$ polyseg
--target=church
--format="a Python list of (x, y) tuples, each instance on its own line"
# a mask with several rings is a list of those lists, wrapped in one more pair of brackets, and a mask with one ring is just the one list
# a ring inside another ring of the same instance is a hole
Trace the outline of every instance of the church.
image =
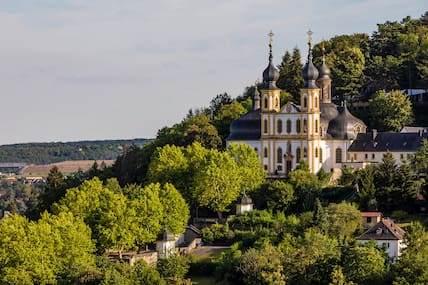
[(263, 88), (253, 94), (253, 103), (252, 108), (249, 112), (232, 122), (226, 144), (237, 143), (246, 143), (255, 149), (260, 157), (265, 170), (269, 176), (284, 176), (289, 172), (296, 168), (301, 161), (305, 161), (308, 165), (311, 172), (316, 173), (322, 168), (328, 172), (336, 168), (342, 168), (344, 162), (350, 161), (348, 150), (358, 133), (366, 133), (367, 126), (362, 121), (351, 114), (345, 105), (339, 106), (332, 102), (330, 70), (326, 64), (323, 55), (322, 64), (317, 68), (312, 61), (312, 32), (309, 30), (308, 51), (307, 61), (302, 71), (304, 84), (300, 89), (300, 105), (289, 102), (281, 107), (280, 100), (280, 90), (275, 84), (279, 77), (279, 72), (273, 63), (272, 48), (272, 31), (270, 35), (269, 50), (269, 62), (267, 67), (263, 72)]

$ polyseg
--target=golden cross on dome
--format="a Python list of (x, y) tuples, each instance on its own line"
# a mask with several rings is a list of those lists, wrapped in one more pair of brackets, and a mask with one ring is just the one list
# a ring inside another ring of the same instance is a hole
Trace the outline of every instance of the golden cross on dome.
[(310, 28), (307, 33), (308, 35), (308, 43), (311, 44), (312, 44), (312, 37), (313, 33)]
[(272, 29), (268, 35), (269, 37), (269, 45), (272, 46), (274, 33), (272, 31)]

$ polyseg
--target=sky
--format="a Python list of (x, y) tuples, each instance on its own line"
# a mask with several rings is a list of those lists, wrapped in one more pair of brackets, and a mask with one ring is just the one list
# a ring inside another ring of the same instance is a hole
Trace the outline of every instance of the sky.
[(270, 0), (82, 0), (0, 0), (0, 144), (108, 139), (154, 138), (158, 129), (180, 122), (190, 109), (208, 106), (213, 97), (224, 92), (236, 97), (257, 80), (262, 78), (262, 73), (268, 62), (268, 34), (271, 29), (274, 34), (273, 43), (274, 63), (279, 64), (285, 51), (290, 51), (297, 45), (304, 59), (307, 54), (307, 32), (309, 28), (314, 32), (313, 39), (315, 43), (339, 34), (371, 33), (377, 29), (377, 23), (400, 20), (406, 16), (418, 19), (428, 8), (425, 0), (334, 0), (312, 1)]

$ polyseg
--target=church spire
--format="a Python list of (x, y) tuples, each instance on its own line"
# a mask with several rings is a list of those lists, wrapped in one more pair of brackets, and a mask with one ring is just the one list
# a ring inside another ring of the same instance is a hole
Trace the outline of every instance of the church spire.
[(331, 80), (330, 76), (331, 72), (328, 66), (326, 65), (325, 60), (325, 43), (324, 40), (321, 44), (322, 54), (322, 63), (319, 67), (318, 69), (319, 73), (319, 76), (317, 80), (317, 83), (321, 90), (321, 101), (324, 103), (331, 103)]
[(279, 72), (275, 66), (273, 64), (272, 46), (273, 40), (273, 35), (274, 35), (272, 31), (270, 31), (269, 35), (268, 33), (269, 39), (269, 63), (266, 69), (264, 70), (263, 75), (264, 88), (268, 90), (277, 89), (276, 82), (278, 80), (279, 76)]
[(309, 29), (308, 33), (307, 31), (308, 37), (308, 59), (302, 71), (302, 75), (305, 81), (304, 86), (306, 88), (317, 88), (315, 81), (317, 80), (318, 76), (318, 72), (317, 68), (313, 65), (312, 58), (312, 36), (313, 32)]

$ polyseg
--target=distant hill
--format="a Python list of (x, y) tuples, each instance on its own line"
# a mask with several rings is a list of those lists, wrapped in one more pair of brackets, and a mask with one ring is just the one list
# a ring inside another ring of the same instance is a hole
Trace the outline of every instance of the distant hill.
[(133, 144), (139, 146), (151, 141), (153, 139), (131, 139), (129, 140), (108, 140), (88, 141), (66, 142), (42, 143), (29, 143), (5, 145), (0, 145), (0, 162), (17, 162), (31, 164), (36, 164), (40, 165), (53, 163), (70, 160), (115, 160), (124, 148)]

